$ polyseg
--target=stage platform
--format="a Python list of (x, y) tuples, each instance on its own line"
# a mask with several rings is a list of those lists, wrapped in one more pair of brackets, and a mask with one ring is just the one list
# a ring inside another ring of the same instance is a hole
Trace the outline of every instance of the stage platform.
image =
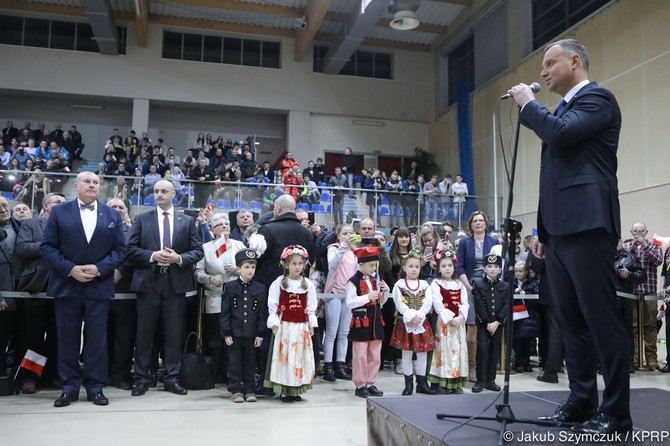
[[(459, 428), (465, 419), (440, 420), (435, 417), (437, 413), (496, 417), (496, 405), (502, 403), (502, 396), (492, 405), (498, 394), (488, 391), (478, 394), (472, 394), (469, 389), (465, 389), (465, 394), (459, 395), (369, 398), (367, 403), (368, 445), (383, 446), (488, 446), (497, 444), (501, 424), (495, 421), (474, 420)], [(631, 407), (634, 429), (627, 442), (621, 444), (649, 445), (670, 444), (668, 433), (670, 429), (670, 392), (653, 388), (631, 389)], [(510, 405), (516, 419), (534, 419), (541, 415), (550, 414), (568, 397), (569, 391), (510, 392)], [(585, 444), (577, 438), (569, 438), (569, 430), (553, 427), (544, 427), (527, 424), (515, 423), (506, 426), (512, 440), (506, 444), (540, 445), (555, 444)], [(606, 441), (598, 444), (612, 444)]]

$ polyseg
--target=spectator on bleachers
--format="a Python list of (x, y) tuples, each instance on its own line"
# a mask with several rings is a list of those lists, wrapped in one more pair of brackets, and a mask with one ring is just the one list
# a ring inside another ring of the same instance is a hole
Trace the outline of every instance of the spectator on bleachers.
[(25, 148), (26, 147), (20, 146), (16, 149), (16, 152), (12, 155), (12, 159), (18, 160), (18, 164), (19, 170), (24, 170), (26, 166), (26, 161), (32, 158), (26, 153)]
[(73, 156), (69, 158), (73, 160), (78, 159), (76, 160), (82, 159), (81, 155), (85, 147), (82, 136), (78, 131), (75, 125), (71, 125), (69, 132), (71, 138), (74, 143), (76, 150)]
[(147, 197), (153, 193), (154, 186), (158, 181), (162, 179), (162, 177), (157, 171), (156, 166), (152, 164), (149, 167), (149, 172), (144, 177), (144, 190), (143, 197)]
[(381, 196), (378, 192), (384, 188), (381, 178), (380, 173), (378, 169), (372, 169), (371, 171), (365, 180), (363, 188), (366, 190), (366, 203), (369, 207), (369, 218), (376, 218), (377, 225), (380, 225), (380, 218)]
[(207, 159), (203, 157), (198, 157), (198, 166), (193, 169), (189, 178), (195, 181), (193, 184), (194, 190), (194, 207), (199, 208), (204, 207), (210, 194), (211, 186), (210, 182), (213, 181), (215, 176), (213, 170), (207, 166)]
[[(75, 159), (76, 155), (76, 143), (72, 138), (70, 132), (63, 132), (62, 142), (56, 144), (60, 147), (63, 147), (68, 153), (69, 159)], [(48, 143), (51, 144), (53, 142), (55, 143), (55, 141)]]
[(300, 202), (310, 204), (310, 205), (319, 203), (321, 195), (320, 191), (314, 181), (312, 181), (309, 175), (304, 175), (302, 178), (302, 186), (300, 189)]
[(332, 201), (332, 210), (334, 218), (335, 226), (337, 226), (344, 223), (343, 212), (344, 191), (347, 184), (347, 180), (345, 176), (343, 176), (341, 167), (335, 167), (335, 175), (331, 177), (328, 184), (331, 189), (332, 193), (331, 197)]
[(19, 135), (19, 129), (15, 127), (13, 121), (7, 121), (7, 125), (2, 131), (2, 141), (3, 145), (7, 146), (11, 144), (12, 139), (18, 139)]
[(317, 157), (315, 165), (315, 168), (318, 173), (318, 182), (315, 178), (315, 182), (318, 184), (323, 183), (321, 182), (326, 182), (327, 179), (325, 173), (325, 165), (322, 157)]
[(344, 150), (344, 155), (341, 161), (341, 168), (343, 174), (347, 180), (349, 187), (349, 198), (354, 198), (355, 197), (353, 189), (354, 183), (354, 176), (355, 174), (354, 170), (356, 165), (356, 158), (353, 154), (351, 147), (346, 147)]
[(443, 210), (444, 218), (447, 218), (449, 212), (451, 208), (451, 196), (450, 198), (452, 181), (451, 175), (446, 174), (443, 179), (438, 184), (440, 194), (440, 198), (441, 206)]
[(390, 217), (389, 226), (400, 226), (400, 213), (402, 208), (400, 191), (401, 193), (403, 190), (403, 181), (399, 176), (397, 170), (393, 170), (390, 177), (385, 184), (385, 190), (390, 191), (387, 195), (389, 204), (389, 211)]
[(152, 160), (158, 159), (162, 164), (165, 164), (165, 157), (162, 153), (161, 148), (159, 145), (153, 145), (155, 146), (151, 146), (150, 151), (151, 149), (151, 156)]
[(318, 184), (323, 181), (323, 177), (319, 171), (316, 167), (314, 161), (310, 160), (307, 167), (303, 170), (302, 174), (303, 176), (308, 175), (311, 180)]
[(126, 180), (125, 176), (117, 176), (115, 185), (113, 186), (110, 194), (110, 198), (119, 198), (125, 201), (128, 200), (132, 193), (131, 187)]
[(12, 138), (8, 147), (6, 148), (8, 149), (7, 151), (13, 156), (16, 152), (17, 151), (19, 146), (17, 138)]
[(433, 175), (430, 180), (430, 181), (425, 184), (423, 189), (425, 198), (425, 220), (429, 221), (432, 220), (436, 220), (438, 217), (438, 209), (440, 202), (440, 197), (439, 195), (440, 191), (438, 185), (438, 175)]
[(408, 227), (417, 225), (418, 218), (417, 211), (418, 207), (417, 203), (419, 188), (414, 177), (409, 177), (404, 181), (403, 188), (403, 194), (401, 194), (401, 201), (403, 208), (403, 217), (405, 224)]
[(256, 170), (256, 175), (249, 179), (248, 182), (253, 183), (257, 185), (255, 188), (251, 186), (247, 187), (244, 196), (247, 201), (254, 200), (262, 201), (265, 190), (270, 182), (268, 178), (264, 176), (263, 172), (260, 168)]
[(295, 174), (294, 169), (290, 168), (286, 170), (287, 173), (283, 180), (283, 184), (286, 185), (285, 190), (286, 193), (291, 195), (297, 202), (299, 194), (299, 188), (295, 186), (300, 185), (301, 181)]
[(28, 141), (27, 146), (26, 144), (25, 149), (26, 153), (34, 159), (36, 155), (37, 149), (35, 145), (35, 139), (31, 137)]
[(27, 145), (28, 140), (32, 138), (32, 130), (29, 128), (24, 128), (19, 136), (18, 141), (19, 144), (25, 144)]
[(452, 186), (452, 191), (454, 207), (454, 210), (460, 226), (464, 210), (466, 199), (465, 197), (468, 195), (468, 189), (467, 184), (463, 182), (463, 177), (459, 173), (456, 177), (456, 182)]
[(271, 169), (269, 161), (267, 161), (267, 160), (263, 162), (263, 165), (261, 169), (264, 177), (268, 179), (270, 183), (271, 182), (274, 182), (275, 178), (275, 175), (273, 170)]
[(292, 152), (287, 152), (283, 160), (281, 161), (282, 179), (284, 182), (284, 184), (288, 184), (285, 181), (288, 175), (289, 175), (289, 171), (293, 171), (293, 166), (297, 164), (297, 161), (293, 157)]
[(4, 145), (0, 145), (0, 160), (1, 168), (6, 170), (9, 166), (11, 156), (5, 149)]
[(115, 171), (111, 173), (113, 174), (111, 175), (120, 176), (132, 176), (131, 172), (127, 169), (126, 164), (125, 162), (119, 162), (116, 167)]
[(50, 143), (51, 141), (55, 141), (60, 144), (62, 142), (63, 138), (64, 131), (63, 131), (60, 123), (56, 123), (54, 127), (54, 130), (51, 131), (48, 136), (47, 142)]
[(24, 203), (17, 203), (12, 210), (12, 216), (16, 221), (21, 222), (25, 220), (33, 218), (33, 211), (30, 206)]
[(243, 181), (247, 181), (247, 179), (252, 178), (258, 168), (258, 164), (256, 162), (253, 158), (253, 155), (251, 151), (245, 151), (242, 162), (240, 164), (241, 173), (241, 177)]

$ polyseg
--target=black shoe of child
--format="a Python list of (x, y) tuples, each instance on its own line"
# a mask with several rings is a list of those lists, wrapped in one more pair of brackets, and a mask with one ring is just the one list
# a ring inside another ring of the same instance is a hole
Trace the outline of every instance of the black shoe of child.
[(413, 391), (413, 375), (406, 375), (404, 376), (405, 380), (405, 387), (402, 393), (402, 396), (407, 396), (412, 395)]
[(368, 391), (369, 396), (378, 397), (379, 397), (383, 396), (383, 392), (379, 390), (376, 386), (372, 385), (367, 388), (367, 393)]
[(417, 376), (416, 379), (417, 384), (416, 385), (416, 391), (417, 395), (418, 393), (430, 395), (435, 395), (436, 391), (432, 389), (428, 386), (427, 381), (425, 376)]
[(361, 388), (356, 388), (355, 393), (355, 395), (361, 398), (367, 398), (369, 395), (368, 389), (364, 387), (359, 387)]
[(480, 381), (477, 381), (472, 388), (472, 392), (475, 393), (479, 393), (483, 391), (485, 387), (485, 383)]

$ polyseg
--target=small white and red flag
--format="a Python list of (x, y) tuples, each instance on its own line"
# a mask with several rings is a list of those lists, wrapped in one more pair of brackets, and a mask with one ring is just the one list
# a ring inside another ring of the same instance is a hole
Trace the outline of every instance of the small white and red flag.
[(670, 241), (670, 237), (664, 237), (657, 234), (654, 234), (654, 236), (652, 242), (654, 245), (659, 246), (667, 245)]
[(25, 355), (20, 364), (20, 367), (29, 370), (38, 375), (41, 375), (47, 361), (47, 358), (33, 351), (28, 349)]
[(226, 252), (228, 248), (227, 247), (225, 237), (222, 236), (220, 237), (214, 241), (215, 253), (217, 258), (218, 258)]

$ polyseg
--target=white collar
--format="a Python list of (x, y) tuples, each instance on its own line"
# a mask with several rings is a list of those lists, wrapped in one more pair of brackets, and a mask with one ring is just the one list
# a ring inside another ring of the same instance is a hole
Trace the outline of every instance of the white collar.
[(591, 82), (587, 79), (577, 84), (571, 89), (568, 92), (563, 98), (563, 100), (567, 103), (569, 103), (572, 98), (586, 85), (590, 83)]
[(157, 206), (157, 211), (159, 215), (163, 215), (164, 212), (168, 212), (168, 213), (171, 218), (174, 214), (174, 208), (173, 206), (169, 209), (166, 211), (160, 208), (160, 206)]

